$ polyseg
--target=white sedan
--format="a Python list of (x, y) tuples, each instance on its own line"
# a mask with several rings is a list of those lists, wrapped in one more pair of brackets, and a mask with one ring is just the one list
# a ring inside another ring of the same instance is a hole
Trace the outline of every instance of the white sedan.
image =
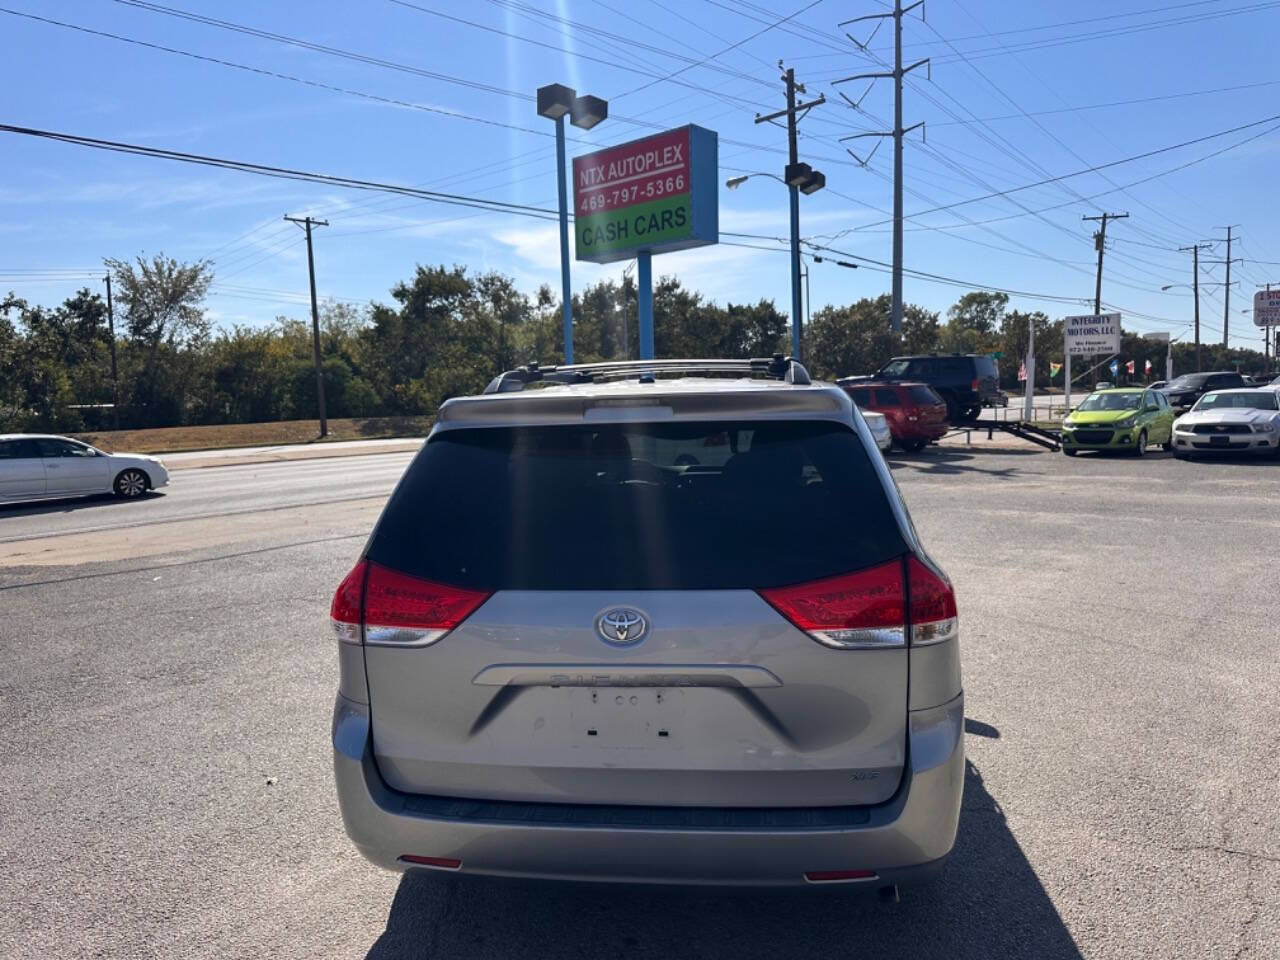
[(1213, 391), (1202, 395), (1189, 412), (1175, 420), (1173, 432), (1173, 452), (1178, 458), (1200, 453), (1240, 453), (1280, 455), (1280, 390), (1246, 388)]
[(44, 435), (0, 434), (0, 502), (12, 502), (86, 496), (112, 493), (123, 498), (136, 498), (169, 482), (169, 474), (160, 459), (143, 455), (107, 453), (81, 442), (58, 436)]

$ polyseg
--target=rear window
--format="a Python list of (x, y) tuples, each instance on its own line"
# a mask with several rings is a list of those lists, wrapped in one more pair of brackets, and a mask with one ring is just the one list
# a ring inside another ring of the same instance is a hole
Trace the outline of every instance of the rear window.
[(976, 374), (978, 377), (994, 377), (998, 378), (998, 369), (995, 359), (989, 356), (977, 356), (973, 358)]
[(909, 395), (914, 403), (928, 405), (934, 405), (943, 403), (942, 399), (932, 388), (926, 385), (917, 385), (909, 388)]
[(453, 430), (436, 434), (414, 461), (390, 501), (369, 545), (369, 559), (412, 575), (475, 589), (752, 589), (798, 583), (884, 562), (906, 550), (881, 483), (859, 439), (848, 427), (832, 422), (669, 423)]

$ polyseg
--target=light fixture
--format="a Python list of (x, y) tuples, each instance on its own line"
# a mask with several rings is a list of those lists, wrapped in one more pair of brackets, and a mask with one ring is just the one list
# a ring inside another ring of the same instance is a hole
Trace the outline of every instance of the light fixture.
[(785, 169), (783, 181), (790, 187), (800, 188), (812, 175), (813, 171), (810, 165), (803, 162), (792, 164), (788, 164)]
[(735, 190), (749, 179), (749, 175), (741, 175), (730, 178), (725, 181), (725, 186), (731, 190)]
[(799, 188), (801, 192), (807, 195), (811, 195), (824, 187), (826, 182), (824, 174), (818, 171), (812, 171), (803, 183), (799, 184)]
[(576, 93), (573, 89), (561, 84), (551, 84), (538, 88), (537, 93), (537, 113), (545, 118), (556, 120), (570, 113), (573, 108), (576, 97)]
[(608, 117), (608, 104), (604, 99), (589, 95), (583, 95), (573, 99), (570, 110), (571, 124), (585, 130), (589, 130)]

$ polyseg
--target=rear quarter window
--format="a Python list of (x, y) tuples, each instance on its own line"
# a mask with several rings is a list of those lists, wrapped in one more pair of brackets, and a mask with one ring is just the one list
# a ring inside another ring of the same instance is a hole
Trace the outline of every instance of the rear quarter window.
[(860, 439), (848, 426), (834, 422), (776, 421), (772, 422), (678, 423), (466, 429), (437, 432), (415, 459), (388, 504), (371, 538), (368, 555), (373, 561), (421, 578), (482, 590), (751, 589), (804, 582), (883, 562), (907, 550), (885, 491)]
[(923, 405), (936, 405), (944, 402), (940, 396), (932, 388), (925, 385), (919, 385), (909, 388), (909, 393), (913, 402)]

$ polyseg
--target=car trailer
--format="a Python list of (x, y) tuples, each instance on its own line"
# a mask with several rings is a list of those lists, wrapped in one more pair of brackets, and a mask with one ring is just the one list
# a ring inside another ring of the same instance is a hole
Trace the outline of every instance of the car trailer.
[(1040, 428), (1019, 420), (997, 420), (993, 418), (989, 420), (977, 419), (958, 429), (971, 430), (986, 430), (988, 440), (992, 439), (994, 431), (998, 430), (1036, 444), (1054, 452), (1058, 451), (1061, 446), (1060, 434), (1056, 431)]

